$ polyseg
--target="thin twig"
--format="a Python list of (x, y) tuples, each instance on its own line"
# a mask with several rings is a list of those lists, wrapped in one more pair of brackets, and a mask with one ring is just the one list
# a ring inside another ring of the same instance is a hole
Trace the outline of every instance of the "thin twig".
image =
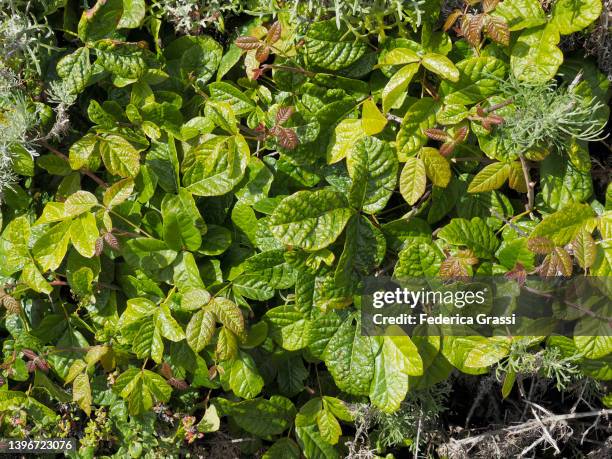
[[(101, 187), (104, 188), (108, 188), (109, 185), (95, 174), (87, 169), (82, 168), (80, 171), (83, 174), (89, 177)], [(41, 145), (51, 152), (55, 155), (67, 162), (69, 162), (69, 158), (63, 153), (50, 145), (45, 141), (41, 141)]]
[(529, 171), (529, 167), (523, 155), (524, 154), (519, 154), (519, 157), (521, 164), (525, 181), (528, 188), (528, 203), (526, 207), (528, 211), (532, 211), (534, 203), (534, 191), (535, 183), (531, 179)]
[(401, 124), (402, 122), (402, 118), (398, 116), (388, 113), (386, 116), (387, 120), (397, 122), (395, 123)]

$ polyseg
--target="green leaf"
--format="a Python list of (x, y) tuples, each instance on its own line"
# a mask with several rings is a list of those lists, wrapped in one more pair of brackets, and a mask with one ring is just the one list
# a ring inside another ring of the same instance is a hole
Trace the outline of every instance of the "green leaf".
[(208, 85), (208, 89), (212, 98), (215, 100), (228, 103), (233, 113), (237, 116), (245, 115), (255, 110), (256, 104), (246, 95), (240, 90), (233, 85), (226, 82), (217, 81)]
[(384, 336), (381, 350), (376, 359), (376, 368), (370, 391), (370, 398), (373, 404), (386, 413), (391, 413), (397, 410), (406, 396), (408, 389), (408, 374), (419, 375), (423, 373), (423, 366), (416, 347), (408, 337), (399, 330), (392, 334), (399, 333), (399, 336)]
[(91, 213), (87, 212), (74, 219), (71, 224), (69, 230), (71, 243), (76, 250), (83, 256), (87, 258), (93, 257), (95, 252), (95, 247), (99, 232), (97, 226), (95, 216)]
[(300, 459), (300, 448), (292, 439), (288, 438), (282, 438), (278, 440), (263, 454), (262, 459)]
[(221, 61), (223, 51), (222, 46), (209, 36), (202, 36), (188, 36), (180, 38), (188, 45), (180, 52), (179, 65), (181, 78), (186, 82), (190, 82), (194, 81), (196, 85), (203, 89), (205, 85), (214, 75)]
[(73, 387), (73, 401), (77, 403), (82, 410), (90, 417), (91, 411), (91, 406), (93, 401), (91, 389), (87, 373), (82, 373), (77, 376), (74, 380)]
[(165, 402), (169, 400), (172, 390), (171, 386), (159, 375), (149, 370), (141, 370), (134, 368), (130, 368), (120, 375), (113, 386), (113, 390), (119, 393), (121, 397), (127, 400), (130, 414), (135, 415), (141, 414), (151, 409), (153, 405), (154, 401)]
[(270, 325), (270, 335), (282, 348), (291, 351), (302, 349), (309, 345), (312, 322), (305, 313), (301, 311), (295, 306), (286, 305), (273, 308), (267, 311), (264, 317)]
[(258, 395), (263, 387), (264, 381), (258, 371), (254, 361), (250, 355), (240, 351), (232, 363), (230, 372), (229, 381), (230, 387), (236, 396), (247, 399), (252, 399)]
[(421, 64), (422, 62), (423, 67), (445, 79), (454, 82), (458, 82), (460, 75), (459, 71), (455, 66), (451, 60), (444, 55), (432, 53), (427, 53), (422, 58)]
[(237, 120), (233, 111), (229, 103), (209, 99), (205, 106), (204, 113), (206, 117), (214, 122), (214, 124), (218, 126), (229, 134), (238, 134)]
[(419, 155), (423, 162), (425, 167), (426, 174), (434, 186), (445, 188), (449, 183), (452, 177), (449, 161), (443, 156), (440, 153), (436, 148), (424, 147), (421, 151)]
[(568, 205), (556, 212), (545, 217), (534, 229), (531, 235), (532, 238), (539, 237), (544, 237), (552, 241), (558, 246), (562, 246), (568, 243), (580, 232), (585, 229), (588, 231), (593, 229), (595, 225), (594, 212), (590, 206), (586, 204), (579, 204), (575, 203)]
[(502, 2), (498, 3), (492, 15), (500, 17), (505, 19), (509, 27), (509, 31), (514, 31), (538, 26), (546, 23), (546, 16), (539, 1), (537, 0), (505, 0)]
[(589, 232), (583, 230), (578, 233), (572, 242), (573, 254), (580, 266), (584, 269), (591, 267), (595, 261), (597, 252), (595, 242)]
[(135, 177), (138, 173), (140, 169), (140, 156), (138, 152), (131, 143), (124, 138), (115, 134), (105, 136), (101, 143), (100, 150), (103, 162), (110, 173), (123, 177)]
[(243, 315), (239, 307), (235, 303), (228, 299), (223, 297), (215, 297), (210, 302), (208, 306), (222, 324), (237, 335), (241, 335), (245, 328)]
[(106, 208), (111, 208), (120, 204), (130, 197), (133, 191), (134, 187), (134, 180), (131, 178), (125, 178), (127, 179), (120, 180), (111, 185), (108, 189), (105, 190), (103, 197), (103, 203)]
[(473, 193), (479, 193), (498, 189), (505, 183), (509, 176), (511, 171), (511, 166), (507, 163), (497, 162), (485, 166), (472, 180), (468, 187), (468, 192)]
[(206, 433), (210, 433), (218, 431), (220, 427), (220, 419), (218, 415), (215, 405), (210, 404), (207, 408), (202, 418), (197, 426), (199, 432)]
[(327, 164), (333, 164), (345, 158), (351, 149), (358, 140), (366, 135), (363, 126), (362, 120), (356, 119), (343, 119), (335, 128), (330, 141), (327, 151)]
[(362, 126), (366, 135), (375, 135), (383, 130), (387, 123), (387, 119), (379, 110), (375, 103), (369, 98), (364, 101), (362, 108)]
[(421, 61), (421, 57), (413, 49), (398, 47), (400, 48), (394, 48), (385, 53), (380, 56), (378, 66), (380, 67), (384, 66), (388, 66), (403, 65), (413, 63), (417, 63)]
[(507, 356), (510, 350), (510, 338), (499, 336), (490, 337), (490, 338), (479, 336), (445, 336), (442, 351), (443, 354), (451, 364), (461, 371), (470, 374), (479, 374), (487, 372), (487, 367), (496, 363), (506, 356)]
[(550, 23), (556, 27), (560, 34), (567, 35), (582, 30), (599, 18), (602, 11), (602, 2), (599, 0), (558, 0), (554, 5), (552, 9), (552, 17)]
[(220, 398), (215, 401), (220, 407), (223, 414), (231, 416), (238, 426), (250, 433), (259, 437), (265, 438), (274, 435), (278, 435), (282, 433), (290, 426), (295, 414), (295, 408), (292, 402), (286, 398), (278, 395), (274, 395), (268, 400), (261, 398), (236, 402), (230, 402)]
[(374, 213), (384, 209), (396, 185), (398, 169), (398, 164), (395, 151), (385, 142), (369, 136), (358, 140), (350, 151), (347, 161), (348, 172), (353, 182), (349, 194), (349, 200), (353, 206), (367, 213)]
[(419, 68), (419, 63), (412, 63), (404, 66), (392, 76), (383, 89), (382, 96), (383, 111), (387, 113), (393, 108), (397, 108), (404, 101), (407, 91), (408, 86)]
[[(577, 168), (565, 155), (551, 154), (540, 163), (540, 189), (536, 197), (536, 202), (541, 209), (552, 211), (558, 210), (571, 203), (577, 203), (586, 202), (591, 196), (593, 192), (593, 181), (591, 177), (590, 171), (584, 171)], [(584, 151), (588, 158), (588, 152)]]
[(612, 352), (612, 336), (574, 336), (574, 343), (578, 351), (584, 355), (587, 359), (598, 359), (604, 357)]
[(526, 29), (521, 34), (512, 48), (510, 62), (512, 73), (521, 80), (528, 81), (532, 83), (545, 83), (555, 76), (559, 67), (563, 62), (563, 53), (557, 46), (560, 40), (559, 31), (551, 22), (542, 26)]
[(73, 170), (78, 170), (84, 167), (89, 168), (93, 168), (89, 166), (97, 160), (99, 161), (99, 146), (100, 144), (99, 139), (96, 135), (88, 133), (73, 143), (69, 150), (69, 164)]
[(335, 276), (335, 280), (349, 284), (352, 282), (352, 276), (355, 272), (360, 276), (369, 274), (375, 268), (381, 264), (386, 253), (386, 243), (385, 238), (381, 231), (371, 223), (368, 219), (361, 215), (354, 215), (349, 222), (347, 226), (345, 242), (341, 257), (338, 261)]
[(353, 395), (368, 395), (371, 381), (374, 376), (376, 349), (373, 337), (361, 335), (361, 328), (358, 317), (350, 315), (337, 330), (326, 346), (324, 354), (325, 363), (339, 389)]
[(317, 424), (320, 433), (323, 440), (330, 444), (334, 445), (338, 443), (339, 438), (342, 433), (341, 428), (337, 420), (333, 414), (325, 409), (323, 409), (318, 412), (317, 417)]
[(296, 433), (302, 452), (307, 459), (338, 459), (339, 455), (338, 451), (330, 444), (324, 440), (318, 431), (318, 427), (313, 425), (301, 427), (296, 427)]
[(34, 257), (44, 272), (49, 270), (53, 271), (59, 267), (67, 251), (70, 238), (69, 228), (71, 224), (70, 220), (52, 226), (45, 231), (37, 240), (32, 250)]
[(354, 421), (355, 417), (351, 412), (347, 404), (341, 400), (335, 397), (327, 396), (322, 396), (323, 405), (327, 410), (331, 411), (334, 416), (343, 421), (348, 422)]
[(216, 136), (201, 144), (189, 153), (194, 159), (193, 164), (189, 164), (183, 175), (183, 183), (188, 191), (199, 196), (220, 196), (232, 190), (241, 180), (246, 169), (249, 155), (249, 146), (241, 135), (231, 136)]
[(92, 74), (92, 67), (90, 61), (90, 57), (89, 48), (85, 47), (81, 47), (72, 53), (65, 56), (58, 61), (56, 68), (58, 76), (60, 76), (73, 94), (79, 94), (85, 89)]
[(437, 248), (426, 242), (415, 240), (407, 243), (405, 247), (398, 253), (398, 261), (394, 270), (394, 277), (398, 278), (428, 276), (437, 276), (443, 257)]
[(111, 35), (115, 31), (120, 20), (123, 14), (123, 0), (97, 0), (96, 4), (90, 9), (83, 12), (78, 25), (78, 36), (81, 41), (86, 42), (95, 41)]
[(201, 233), (206, 232), (206, 226), (197, 208), (191, 193), (181, 187), (177, 195), (170, 194), (166, 194), (163, 199), (161, 205), (161, 211), (163, 223), (163, 228), (164, 240), (170, 248), (178, 251), (184, 248), (193, 251), (197, 250), (200, 246), (202, 242)]
[(67, 198), (64, 204), (64, 217), (74, 217), (86, 212), (98, 204), (97, 198), (92, 194), (86, 191), (80, 190)]
[(367, 50), (367, 46), (364, 42), (348, 32), (345, 26), (339, 27), (334, 19), (312, 23), (309, 28), (304, 39), (304, 57), (309, 66), (321, 68), (329, 70), (337, 70), (345, 68), (354, 63), (365, 54)]
[(220, 330), (217, 341), (216, 350), (216, 357), (220, 360), (226, 360), (233, 359), (237, 355), (238, 351), (238, 344), (236, 336), (228, 329), (223, 326)]
[(464, 246), (472, 250), (477, 258), (491, 258), (497, 248), (499, 243), (493, 230), (480, 218), (476, 217), (470, 220), (459, 218), (453, 219), (449, 224), (442, 228), (438, 234), (439, 238), (444, 240), (451, 245)]
[(28, 219), (24, 216), (20, 216), (9, 222), (4, 229), (0, 238), (0, 256), (3, 261), (0, 270), (3, 274), (9, 275), (20, 270), (31, 261), (29, 250), (30, 226)]
[(410, 205), (414, 205), (424, 193), (426, 188), (426, 180), (427, 180), (425, 164), (421, 158), (415, 157), (411, 157), (406, 160), (401, 173), (399, 186), (401, 194)]
[(495, 93), (499, 85), (499, 80), (504, 78), (506, 71), (506, 66), (503, 61), (493, 57), (484, 56), (465, 59), (456, 63), (456, 68), (460, 71), (459, 80), (456, 82), (443, 81), (440, 86), (440, 90), (444, 95), (444, 100), (446, 104), (455, 104), (468, 105), (476, 103)]
[(141, 26), (145, 17), (146, 9), (146, 5), (144, 0), (123, 0), (123, 13), (118, 24), (118, 28), (137, 28)]
[(124, 86), (128, 83), (136, 81), (142, 77), (147, 69), (146, 60), (147, 57), (143, 49), (139, 44), (118, 42), (110, 39), (97, 41), (95, 47), (97, 58), (96, 63), (109, 72), (115, 77), (126, 81), (119, 83), (117, 80), (114, 81), (117, 86)]
[(420, 149), (427, 143), (428, 139), (425, 134), (425, 130), (434, 127), (436, 122), (436, 111), (439, 105), (432, 98), (426, 97), (419, 100), (409, 107), (403, 119), (398, 132), (396, 140), (399, 161), (404, 162), (410, 157), (415, 156)]
[(172, 250), (162, 241), (150, 238), (134, 238), (126, 241), (124, 252), (124, 257), (128, 264), (142, 269), (147, 272), (163, 269), (171, 264), (177, 256), (177, 252)]
[(323, 189), (316, 191), (300, 191), (282, 200), (275, 209), (270, 220), (270, 228), (275, 237), (287, 245), (297, 246), (309, 251), (315, 251), (326, 247), (336, 240), (343, 230), (352, 213), (344, 196), (334, 191)]
[(165, 304), (161, 304), (158, 310), (157, 325), (160, 329), (161, 335), (170, 341), (177, 342), (185, 339), (185, 334), (179, 324), (172, 316), (169, 307)]

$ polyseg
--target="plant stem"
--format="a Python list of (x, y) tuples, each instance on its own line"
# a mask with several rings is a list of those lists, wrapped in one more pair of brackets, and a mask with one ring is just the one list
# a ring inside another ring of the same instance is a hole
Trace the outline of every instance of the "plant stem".
[[(92, 172), (83, 168), (79, 170), (83, 174), (89, 177), (101, 187), (104, 188), (108, 188), (108, 184)], [(63, 153), (50, 145), (45, 141), (41, 141), (42, 146), (60, 158), (69, 163), (69, 158)]]
[(531, 212), (533, 210), (534, 198), (534, 191), (535, 183), (531, 181), (531, 179), (529, 171), (529, 167), (522, 153), (519, 156), (522, 168), (525, 181), (528, 188), (528, 192), (527, 193), (528, 197), (527, 210)]

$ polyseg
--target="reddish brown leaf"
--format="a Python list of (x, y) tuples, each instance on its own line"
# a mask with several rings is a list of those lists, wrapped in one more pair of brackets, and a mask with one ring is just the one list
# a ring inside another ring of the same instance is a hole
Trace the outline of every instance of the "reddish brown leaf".
[(261, 45), (261, 41), (257, 38), (252, 36), (243, 36), (236, 38), (235, 43), (237, 47), (243, 50), (250, 50), (257, 49)]
[(521, 263), (516, 263), (515, 267), (510, 271), (508, 271), (505, 275), (506, 278), (516, 280), (522, 287), (526, 281), (527, 273), (524, 267)]
[(509, 45), (510, 38), (510, 34), (509, 30), (508, 25), (504, 19), (496, 17), (487, 16), (485, 28), (488, 36), (496, 42), (501, 44), (505, 46)]
[(440, 146), (439, 151), (441, 155), (447, 157), (451, 155), (455, 148), (457, 144), (453, 141), (450, 141), (446, 142)]
[(555, 247), (551, 253), (547, 255), (539, 269), (540, 276), (545, 277), (552, 277), (563, 276), (567, 277), (571, 276), (573, 269), (571, 257), (563, 247)]
[(172, 377), (168, 379), (168, 383), (173, 387), (178, 390), (186, 390), (189, 386), (185, 380)]
[(469, 130), (467, 126), (463, 126), (460, 128), (455, 132), (453, 140), (457, 143), (459, 143), (463, 142), (466, 138), (469, 131)]
[(276, 126), (277, 130), (276, 136), (280, 145), (284, 148), (291, 150), (295, 149), (298, 145), (298, 141), (297, 134), (293, 130), (288, 128), (284, 128)]
[(483, 10), (485, 13), (489, 13), (494, 10), (497, 5), (498, 5), (500, 0), (483, 0), (482, 3)]
[(495, 114), (489, 114), (487, 117), (489, 123), (493, 124), (498, 125), (502, 124), (504, 121), (503, 117), (500, 116)]
[(282, 124), (288, 120), (292, 115), (294, 111), (293, 107), (289, 106), (287, 107), (280, 107), (277, 112), (276, 115), (276, 121), (278, 124)]
[(268, 30), (268, 32), (266, 38), (266, 42), (269, 44), (274, 44), (280, 39), (282, 31), (282, 27), (279, 21), (277, 21), (272, 24)]
[(483, 14), (477, 14), (475, 15), (466, 15), (462, 18), (462, 22), (461, 27), (463, 34), (466, 39), (473, 47), (477, 47), (480, 45), (482, 28), (483, 28)]
[(9, 313), (14, 314), (18, 314), (21, 310), (20, 302), (14, 298), (8, 295), (7, 295), (2, 298), (2, 303), (5, 308)]
[(538, 236), (528, 239), (527, 244), (528, 249), (533, 252), (539, 254), (548, 254), (552, 252), (555, 247), (553, 242), (546, 238), (541, 236)]
[(467, 249), (465, 250), (460, 250), (457, 254), (457, 258), (463, 263), (467, 265), (472, 266), (477, 264), (479, 260), (478, 259), (475, 255), (472, 250)]
[(173, 377), (173, 372), (169, 364), (165, 362), (163, 362), (160, 368), (160, 374), (163, 376), (167, 379), (169, 379)]
[(263, 74), (265, 70), (266, 69), (259, 68), (257, 68), (252, 70), (252, 76), (254, 80), (258, 80)]
[(266, 45), (262, 44), (262, 45), (258, 47), (256, 52), (255, 55), (256, 60), (261, 63), (265, 62), (268, 58), (270, 53), (270, 48)]
[(22, 352), (27, 358), (31, 360), (35, 360), (38, 357), (36, 353), (29, 349), (23, 349)]
[(106, 233), (105, 233), (103, 237), (106, 244), (114, 250), (119, 250), (119, 243), (117, 239), (112, 233), (108, 232)]
[(467, 267), (462, 263), (460, 259), (454, 256), (451, 256), (444, 260), (441, 264), (439, 272), (439, 275), (444, 278), (453, 278), (468, 277), (468, 272)]
[(457, 9), (454, 9), (449, 15), (446, 20), (442, 29), (446, 32), (452, 28), (452, 27), (455, 23), (463, 14), (461, 10)]
[(96, 256), (100, 256), (102, 254), (104, 246), (104, 241), (102, 237), (98, 237), (96, 240), (95, 245), (95, 252), (94, 252)]
[(424, 130), (425, 135), (429, 138), (435, 140), (442, 141), (440, 142), (444, 142), (449, 139), (447, 138), (449, 137), (447, 133), (443, 130), (434, 128), (430, 128)]
[(46, 361), (47, 360), (45, 360), (41, 358), (38, 358), (33, 361), (40, 370), (46, 373), (48, 373), (50, 367)]

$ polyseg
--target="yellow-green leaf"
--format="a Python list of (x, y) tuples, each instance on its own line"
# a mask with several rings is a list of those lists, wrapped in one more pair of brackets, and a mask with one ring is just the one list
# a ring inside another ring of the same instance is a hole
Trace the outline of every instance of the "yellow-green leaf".
[(498, 189), (503, 185), (510, 175), (511, 167), (508, 163), (497, 162), (496, 163), (490, 164), (484, 167), (473, 179), (468, 188), (468, 192), (473, 193), (479, 193)]
[(423, 56), (421, 63), (426, 69), (438, 75), (444, 79), (456, 82), (459, 80), (460, 74), (458, 70), (450, 59), (443, 55), (434, 53), (428, 53)]
[(426, 171), (424, 162), (420, 158), (412, 157), (413, 158), (408, 158), (401, 173), (400, 180), (400, 192), (404, 198), (410, 205), (414, 205), (424, 193), (426, 188)]
[(386, 113), (392, 109), (398, 107), (403, 101), (407, 93), (407, 89), (410, 82), (418, 70), (420, 63), (410, 63), (401, 68), (399, 71), (394, 74), (384, 87), (382, 94), (383, 111)]
[(364, 132), (368, 135), (375, 135), (382, 131), (387, 124), (387, 120), (372, 100), (367, 98), (362, 107), (362, 125)]
[(420, 156), (425, 166), (426, 174), (433, 184), (434, 185), (443, 188), (447, 186), (451, 178), (451, 172), (450, 165), (447, 159), (439, 153), (437, 149), (428, 147), (424, 147), (421, 151)]
[(83, 256), (87, 258), (94, 257), (96, 241), (99, 233), (96, 222), (95, 216), (91, 213), (87, 212), (74, 219), (71, 224), (69, 229), (70, 235), (70, 239), (74, 248)]

